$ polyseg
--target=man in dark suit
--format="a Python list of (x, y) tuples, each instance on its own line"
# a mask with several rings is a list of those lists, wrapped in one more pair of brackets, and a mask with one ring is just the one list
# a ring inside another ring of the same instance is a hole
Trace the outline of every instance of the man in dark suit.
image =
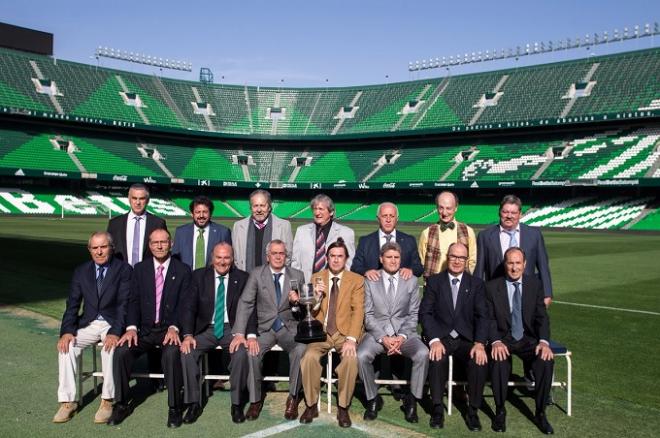
[(119, 425), (129, 414), (129, 383), (132, 366), (135, 360), (145, 352), (162, 347), (162, 358), (161, 362), (168, 391), (168, 403), (169, 407), (167, 427), (180, 427), (182, 420), (182, 402), (181, 398), (182, 380), (179, 329), (179, 304), (182, 296), (188, 289), (191, 276), (190, 269), (180, 261), (171, 257), (170, 251), (172, 243), (169, 232), (163, 229), (156, 229), (149, 235), (149, 245), (152, 255), (135, 266), (131, 287), (131, 293), (126, 322), (126, 331), (119, 341), (113, 364), (116, 387), (115, 405), (108, 425)]
[[(304, 274), (299, 270), (285, 266), (287, 257), (286, 244), (280, 240), (272, 240), (267, 247), (267, 264), (255, 268), (250, 275), (239, 301), (235, 324), (232, 328), (233, 339), (230, 345), (230, 353), (234, 353), (239, 349), (247, 349), (249, 356), (250, 379), (248, 379), (248, 387), (251, 404), (246, 414), (246, 420), (257, 420), (263, 406), (262, 385), (262, 365), (264, 355), (276, 344), (289, 354), (289, 395), (286, 402), (284, 417), (289, 420), (297, 418), (298, 414), (299, 394), (301, 387), (300, 362), (306, 346), (295, 341), (298, 321), (292, 312), (292, 305), (289, 300), (289, 296), (296, 288), (291, 285), (295, 281), (300, 289), (304, 283)], [(256, 333), (248, 331), (249, 323), (256, 308), (257, 320)]]
[(506, 195), (501, 202), (499, 212), (500, 221), (498, 225), (491, 226), (480, 232), (477, 239), (477, 264), (474, 274), (485, 281), (504, 276), (503, 254), (509, 247), (516, 246), (521, 248), (525, 253), (527, 260), (525, 274), (538, 276), (543, 285), (544, 293), (544, 301), (547, 308), (551, 304), (553, 292), (548, 257), (541, 231), (537, 228), (528, 226), (520, 223), (522, 208), (521, 200), (516, 195)]
[(364, 276), (369, 280), (374, 282), (380, 280), (380, 270), (382, 266), (380, 260), (380, 250), (383, 245), (391, 241), (398, 243), (401, 248), (401, 267), (399, 274), (403, 280), (407, 280), (413, 276), (420, 277), (423, 273), (423, 267), (420, 260), (415, 238), (396, 229), (398, 221), (398, 209), (394, 203), (386, 202), (379, 205), (377, 215), (379, 230), (360, 238), (351, 269), (352, 271)]
[(144, 258), (151, 255), (148, 243), (148, 237), (154, 229), (168, 229), (164, 220), (146, 211), (150, 195), (147, 187), (139, 182), (129, 187), (128, 198), (131, 209), (129, 212), (111, 219), (108, 224), (107, 231), (112, 235), (115, 246), (114, 256), (134, 266)]
[[(203, 353), (221, 346), (223, 350), (228, 350), (232, 339), (231, 329), (235, 323), (239, 299), (247, 281), (249, 274), (234, 267), (232, 246), (225, 242), (220, 242), (213, 248), (211, 264), (193, 272), (191, 286), (182, 301), (181, 310), (181, 328), (183, 335), (183, 341), (181, 345), (183, 374), (185, 389), (183, 402), (189, 406), (183, 421), (188, 424), (194, 423), (202, 413), (201, 376), (201, 360)], [(230, 369), (231, 399), (231, 415), (233, 423), (242, 423), (245, 419), (241, 394), (246, 388), (249, 369), (246, 349), (239, 349), (231, 354)], [(247, 331), (256, 334), (256, 316), (253, 311), (253, 316), (249, 319)]]
[(172, 254), (192, 269), (197, 269), (206, 267), (211, 258), (212, 251), (217, 243), (224, 242), (232, 245), (231, 231), (223, 225), (215, 223), (211, 220), (214, 208), (213, 202), (207, 196), (199, 195), (194, 198), (190, 204), (190, 210), (193, 222), (177, 227), (175, 234), (174, 243)]
[[(123, 330), (128, 302), (132, 269), (129, 265), (113, 257), (113, 237), (107, 232), (94, 232), (87, 243), (92, 260), (86, 262), (76, 268), (73, 274), (70, 291), (62, 320), (58, 345), (59, 376), (58, 399), (60, 407), (52, 421), (56, 423), (68, 422), (78, 408), (77, 400), (81, 395), (76, 393), (76, 379), (78, 359), (85, 347), (95, 345), (100, 341), (104, 343), (101, 353), (103, 380), (101, 405), (95, 416), (95, 423), (107, 423), (112, 410), (112, 403), (115, 393), (112, 362), (115, 347)], [(80, 316), (80, 308), (84, 301), (83, 312)]]
[(431, 428), (442, 428), (444, 424), (444, 412), (443, 395), (448, 376), (448, 356), (452, 355), (456, 362), (462, 364), (467, 368), (469, 403), (466, 420), (469, 429), (473, 431), (482, 430), (477, 411), (482, 403), (484, 386), (487, 375), (487, 355), (485, 349), (488, 333), (488, 324), (484, 286), (483, 282), (466, 271), (468, 256), (468, 248), (463, 244), (457, 242), (449, 245), (447, 270), (429, 277), (420, 307), (420, 320), (425, 337), (429, 340), (430, 357), (429, 374), (429, 382), (433, 407), (430, 423)]
[(543, 433), (552, 434), (554, 428), (548, 423), (545, 413), (546, 401), (551, 388), (554, 363), (552, 350), (549, 345), (550, 335), (549, 320), (544, 303), (544, 290), (541, 282), (533, 275), (524, 274), (526, 266), (525, 252), (517, 247), (510, 247), (504, 254), (504, 266), (505, 276), (486, 283), (486, 295), (490, 324), (491, 356), (493, 360), (491, 378), (496, 408), (496, 414), (493, 420), (492, 429), (497, 432), (504, 432), (506, 428), (506, 417), (505, 402), (507, 397), (508, 383), (511, 371), (511, 355), (515, 354), (532, 367), (536, 378), (535, 391), (535, 423)]

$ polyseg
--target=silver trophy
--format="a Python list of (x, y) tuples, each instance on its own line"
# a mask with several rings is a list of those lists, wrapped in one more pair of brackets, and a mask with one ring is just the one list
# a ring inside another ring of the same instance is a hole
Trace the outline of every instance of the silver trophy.
[[(295, 338), (295, 342), (306, 343), (318, 342), (326, 340), (326, 334), (323, 328), (323, 324), (312, 316), (312, 311), (317, 311), (323, 298), (322, 294), (318, 300), (314, 292), (314, 285), (308, 283), (298, 292), (299, 298), (299, 304), (305, 308), (304, 312), (305, 316), (303, 320), (299, 322)], [(291, 284), (292, 290), (297, 291), (297, 281), (294, 289), (293, 280)]]

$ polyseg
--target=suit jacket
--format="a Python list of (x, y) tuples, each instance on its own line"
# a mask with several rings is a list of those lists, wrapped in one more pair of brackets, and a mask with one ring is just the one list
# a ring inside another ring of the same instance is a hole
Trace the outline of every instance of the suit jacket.
[[(197, 237), (192, 235), (195, 233), (195, 226), (193, 222), (177, 227), (174, 239), (174, 245), (172, 251), (172, 255), (178, 258), (192, 269), (194, 257), (193, 252), (193, 239)], [(209, 230), (208, 241), (206, 249), (205, 267), (211, 259), (212, 252), (215, 245), (220, 242), (226, 242), (231, 245), (232, 243), (231, 231), (223, 225), (212, 222), (209, 222)]]
[[(545, 296), (552, 297), (552, 284), (547, 253), (541, 232), (537, 227), (533, 227), (520, 223), (520, 243), (526, 257), (526, 263), (525, 274), (536, 275), (542, 280)], [(503, 256), (501, 248), (499, 223), (480, 231), (477, 240), (477, 263), (474, 274), (485, 281), (504, 276)]]
[(251, 334), (246, 331), (250, 318), (256, 307), (257, 330), (256, 334), (260, 334), (269, 330), (278, 316), (292, 333), (297, 333), (297, 320), (293, 314), (288, 297), (290, 280), (296, 280), (300, 288), (304, 283), (304, 275), (299, 270), (288, 267), (284, 269), (283, 287), (280, 301), (276, 303), (276, 294), (273, 276), (271, 272), (270, 265), (266, 264), (255, 268), (250, 275), (239, 301), (235, 324), (232, 328), (232, 333)]
[[(212, 265), (193, 271), (190, 287), (182, 299), (181, 308), (181, 335), (196, 335), (206, 330), (211, 323), (215, 308), (215, 298), (216, 294), (215, 281), (215, 270)], [(236, 318), (239, 299), (247, 282), (248, 274), (233, 266), (228, 273), (229, 274), (225, 299), (230, 326), (234, 327)], [(256, 333), (256, 311), (248, 321), (248, 333)]]
[[(114, 257), (128, 262), (128, 253), (130, 252), (127, 248), (127, 234), (126, 229), (127, 227), (128, 213), (112, 218), (108, 223), (107, 230), (112, 236), (115, 245), (114, 252)], [(159, 228), (167, 229), (165, 220), (162, 219), (146, 211), (146, 216), (145, 233), (143, 243), (143, 249), (142, 260), (152, 255), (148, 243), (149, 236), (152, 231)]]
[[(305, 277), (305, 281), (309, 282), (312, 275), (315, 251), (316, 233), (316, 227), (314, 223), (302, 225), (296, 230), (293, 246), (293, 251), (291, 261), (291, 266), (302, 271)], [(350, 269), (355, 252), (354, 231), (348, 227), (333, 221), (326, 240), (326, 248), (340, 237), (342, 237), (348, 249), (349, 257), (346, 263), (346, 268)]]
[(449, 335), (452, 330), (456, 330), (461, 336), (472, 342), (487, 344), (489, 323), (486, 304), (484, 282), (465, 271), (460, 282), (456, 306), (454, 310), (449, 275), (446, 270), (428, 277), (423, 298), (420, 305), (419, 316), (424, 335), (429, 341), (435, 338), (441, 339)]
[[(127, 315), (126, 326), (137, 326), (142, 335), (149, 334), (156, 320), (156, 294), (154, 260), (151, 256), (135, 265), (132, 278), (130, 300)], [(170, 263), (165, 278), (159, 312), (159, 323), (167, 327), (174, 325), (180, 329), (179, 314), (179, 305), (181, 297), (185, 294), (189, 287), (191, 276), (189, 267), (176, 259), (170, 257)]]
[[(362, 275), (369, 270), (382, 268), (380, 261), (380, 246), (379, 230), (360, 238), (356, 252), (351, 267), (352, 271)], [(396, 229), (396, 242), (400, 245), (402, 250), (401, 259), (401, 267), (411, 269), (414, 275), (418, 277), (423, 274), (423, 267), (419, 257), (416, 239), (413, 237)]]
[[(247, 244), (248, 228), (252, 222), (252, 217), (247, 217), (234, 223), (233, 228), (233, 233), (234, 263), (239, 269), (246, 270), (246, 265)], [(293, 246), (293, 236), (290, 222), (280, 218), (271, 213), (269, 220), (272, 220), (272, 240), (278, 239), (284, 242), (287, 250), (287, 254), (291, 254)], [(265, 246), (268, 242), (264, 242)], [(290, 257), (288, 261), (290, 264)]]
[(382, 277), (377, 281), (365, 280), (365, 328), (377, 341), (387, 335), (390, 324), (394, 335), (404, 335), (409, 339), (419, 336), (417, 332), (418, 315), (420, 303), (420, 299), (418, 287), (418, 278), (414, 276), (405, 281), (399, 277), (394, 300), (387, 296), (387, 289), (383, 282)]
[[(537, 340), (542, 340), (550, 341), (550, 335), (549, 320), (544, 303), (544, 294), (542, 284), (536, 276), (524, 274), (522, 278), (522, 315), (524, 334)], [(511, 309), (508, 298), (508, 294), (504, 276), (486, 283), (486, 298), (490, 323), (489, 332), (490, 341), (504, 340), (511, 341)]]
[[(130, 265), (114, 257), (109, 262), (102, 286), (100, 297), (97, 292), (96, 283), (96, 264), (90, 260), (80, 265), (74, 270), (70, 290), (62, 320), (60, 332), (60, 336), (67, 333), (76, 335), (79, 328), (84, 328), (100, 315), (111, 325), (108, 334), (121, 336), (124, 330), (127, 309), (129, 298), (132, 269)], [(82, 315), (79, 314), (81, 305), (83, 305)]]
[[(363, 332), (363, 325), (365, 313), (365, 306), (364, 277), (350, 271), (344, 270), (339, 288), (339, 294), (335, 309), (336, 313), (336, 323), (338, 331), (343, 335), (352, 337), (359, 341)], [(330, 279), (330, 273), (328, 269), (325, 269), (312, 275), (312, 284), (316, 284), (316, 278), (321, 278), (326, 286), (326, 294), (322, 301), (319, 310), (313, 316), (324, 324), (328, 310), (328, 297), (331, 291)]]

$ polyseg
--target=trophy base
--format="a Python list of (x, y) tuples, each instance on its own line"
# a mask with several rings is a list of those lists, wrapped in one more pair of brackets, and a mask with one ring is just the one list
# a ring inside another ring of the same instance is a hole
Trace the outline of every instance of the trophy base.
[(297, 329), (297, 333), (294, 339), (297, 342), (307, 344), (317, 342), (325, 341), (327, 336), (323, 329), (323, 326), (321, 322), (317, 320), (308, 321), (304, 320), (299, 323)]

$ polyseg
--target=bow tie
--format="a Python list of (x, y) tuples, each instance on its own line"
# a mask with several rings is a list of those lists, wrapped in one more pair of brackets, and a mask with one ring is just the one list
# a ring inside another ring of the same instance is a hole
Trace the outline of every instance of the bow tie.
[(454, 222), (453, 221), (448, 223), (441, 222), (439, 223), (441, 231), (442, 232), (443, 232), (448, 229), (453, 230), (455, 226)]

